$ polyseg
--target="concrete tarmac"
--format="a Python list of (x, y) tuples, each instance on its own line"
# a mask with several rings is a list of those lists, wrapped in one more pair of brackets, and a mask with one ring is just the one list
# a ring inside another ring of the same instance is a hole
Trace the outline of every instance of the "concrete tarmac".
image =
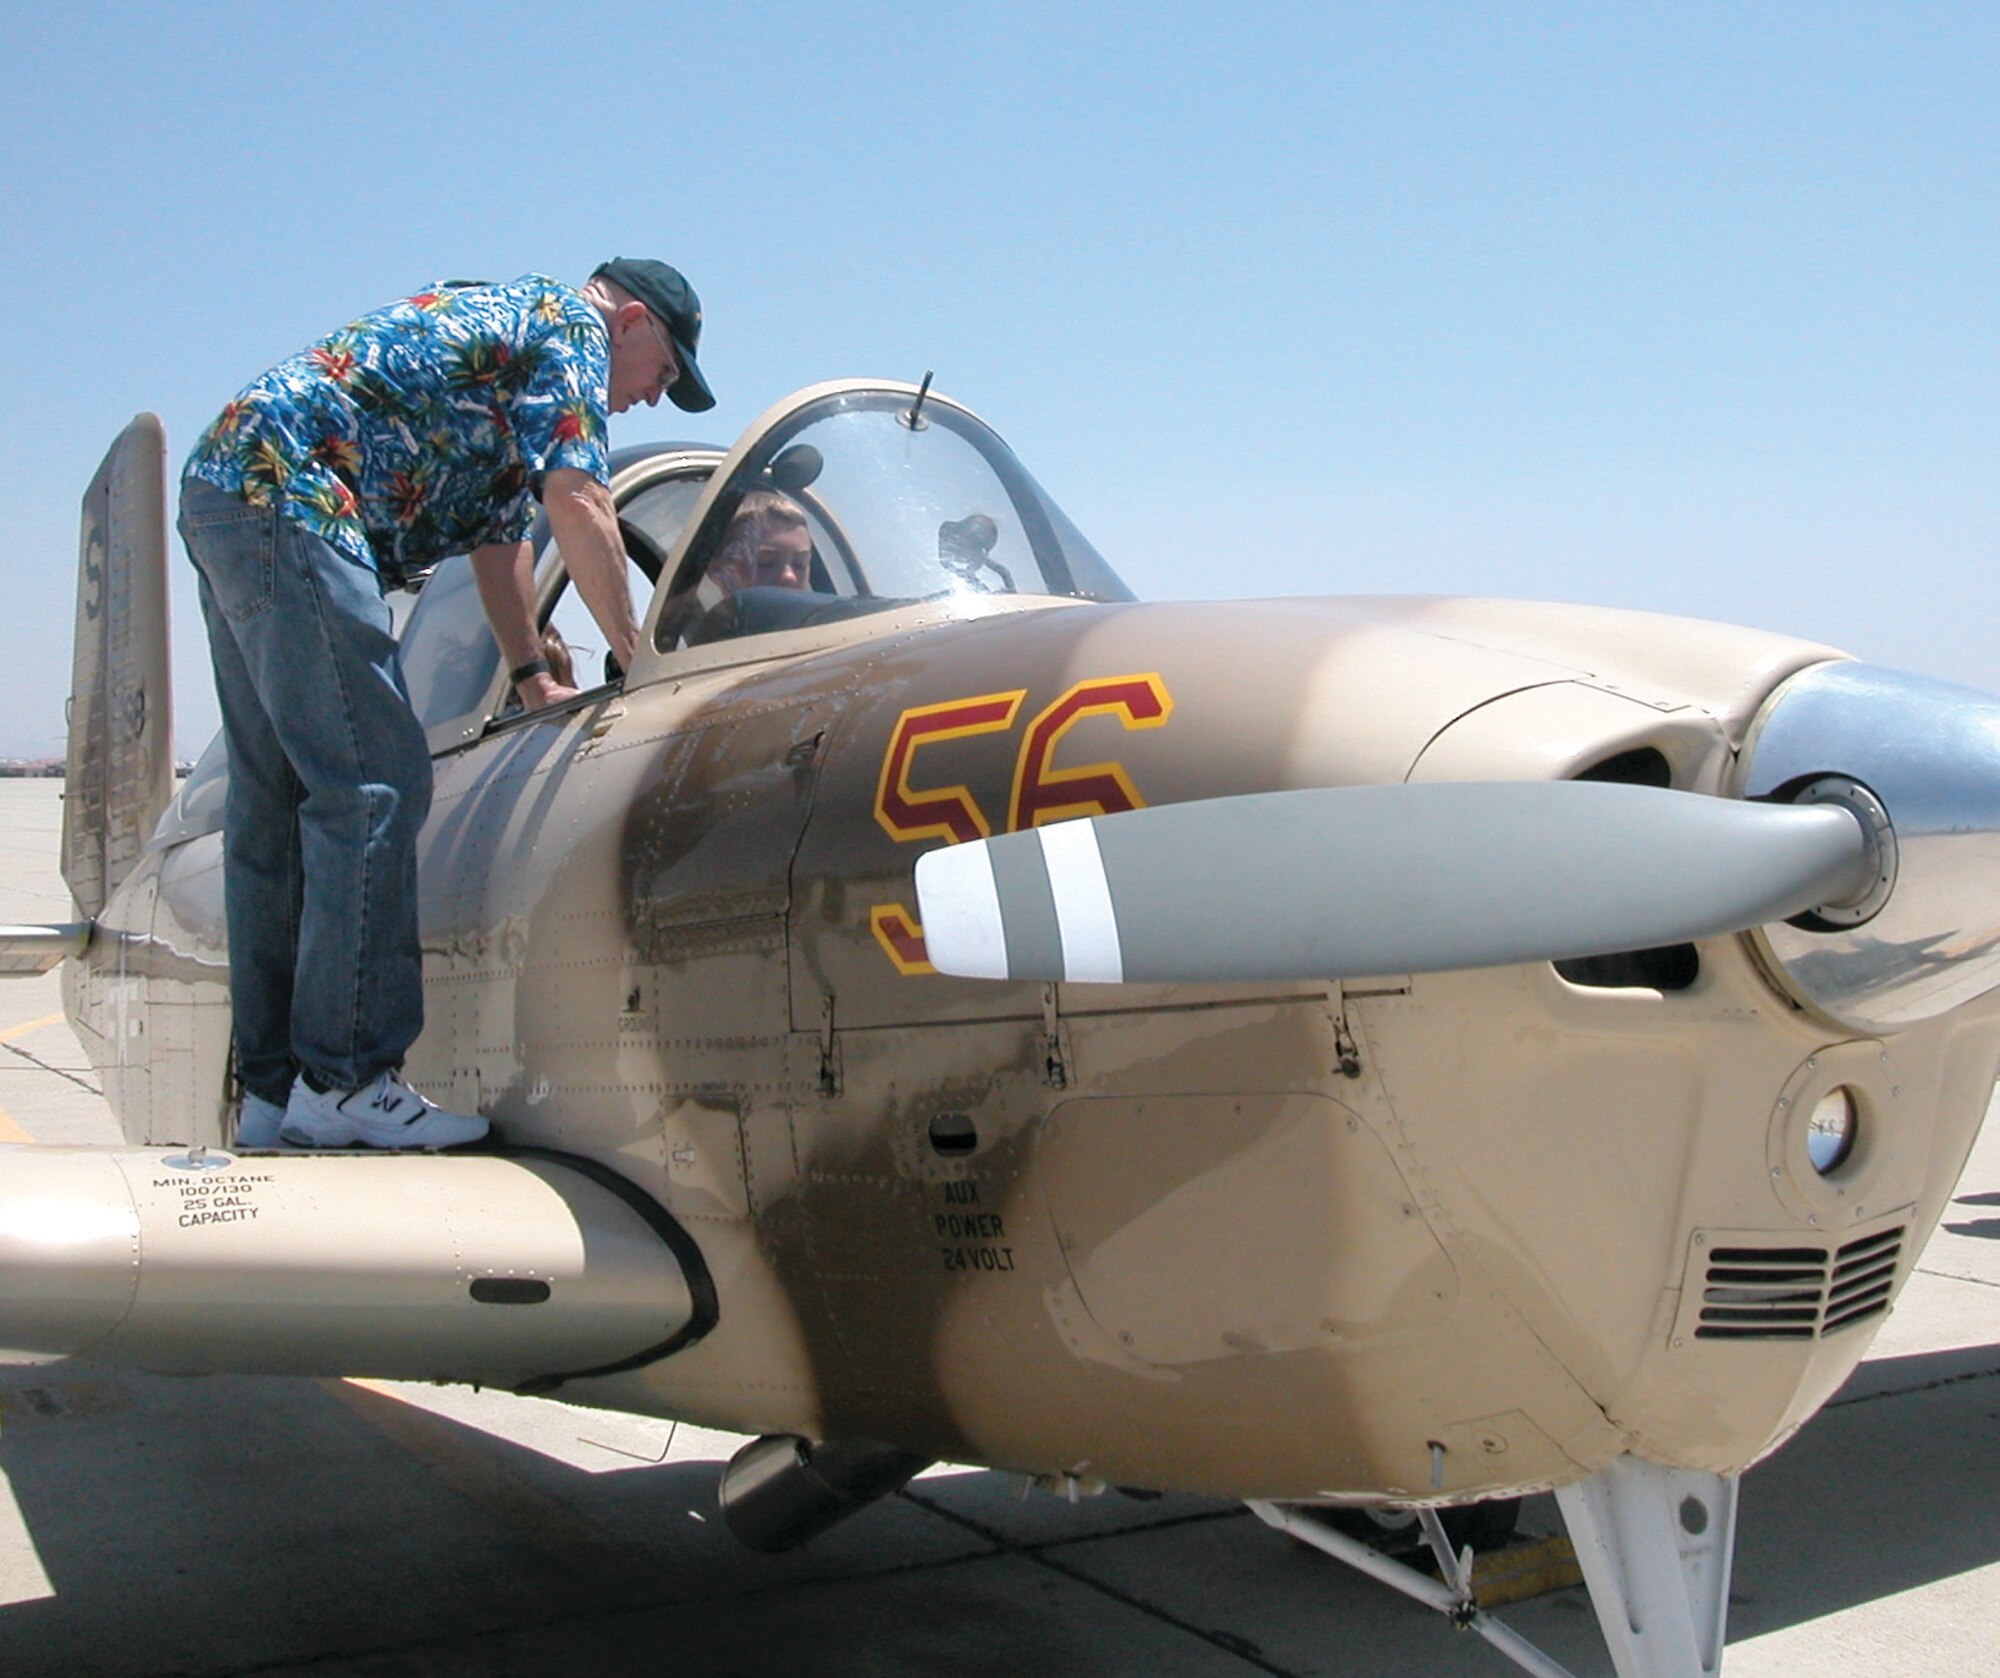
[[(1492, 1648), (1392, 1592), (1266, 1529), (1238, 1505), (1194, 1498), (1062, 1500), (991, 1473), (942, 1466), (796, 1555), (764, 1558), (739, 1549), (719, 1526), (714, 1483), (736, 1437), (499, 1394), (371, 1382), (139, 1377), (76, 1364), (0, 1369), (0, 1678), (311, 1674), (315, 1678), (499, 1678), (573, 1670), (607, 1677), (950, 1674), (954, 1678), (1423, 1674), (1444, 1678), (1500, 1678), (1516, 1669)], [(1790, 1444), (1744, 1479), (1729, 1629), (1728, 1678), (2000, 1674), (2000, 1126), (1989, 1126), (1903, 1300), (1849, 1387)], [(0, 1141), (115, 1142), (118, 1133), (48, 978), (0, 981)], [(56, 867), (61, 782), (0, 780), (0, 923), (72, 918)], [(1501, 1617), (1583, 1678), (1612, 1671), (1585, 1595), (1572, 1587), (1505, 1609)], [(1524, 1528), (1560, 1532), (1552, 1499), (1529, 1500)]]

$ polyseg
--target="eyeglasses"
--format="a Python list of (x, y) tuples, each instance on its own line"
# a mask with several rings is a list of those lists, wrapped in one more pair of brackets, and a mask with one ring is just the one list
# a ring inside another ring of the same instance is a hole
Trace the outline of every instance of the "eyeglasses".
[(666, 363), (660, 382), (662, 390), (679, 379), (681, 369), (677, 351), (670, 336), (658, 318), (648, 310), (646, 317), (659, 339), (664, 353)]

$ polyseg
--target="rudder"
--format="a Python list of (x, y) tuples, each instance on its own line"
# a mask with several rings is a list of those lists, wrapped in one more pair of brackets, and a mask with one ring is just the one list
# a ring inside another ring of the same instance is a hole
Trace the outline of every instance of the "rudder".
[(62, 844), (62, 872), (81, 913), (93, 919), (136, 862), (174, 791), (166, 561), (165, 434), (157, 415), (137, 415), (113, 443), (83, 499)]

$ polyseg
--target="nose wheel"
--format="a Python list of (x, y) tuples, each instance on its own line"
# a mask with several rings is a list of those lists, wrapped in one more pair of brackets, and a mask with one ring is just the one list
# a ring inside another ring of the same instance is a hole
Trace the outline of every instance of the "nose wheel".
[[(1414, 1548), (1426, 1543), (1424, 1525), (1417, 1510), (1387, 1506), (1321, 1507), (1314, 1514), (1345, 1534), (1381, 1548)], [(1481, 1554), (1506, 1545), (1517, 1527), (1522, 1499), (1503, 1498), (1437, 1511), (1445, 1535), (1453, 1551), (1469, 1549)]]

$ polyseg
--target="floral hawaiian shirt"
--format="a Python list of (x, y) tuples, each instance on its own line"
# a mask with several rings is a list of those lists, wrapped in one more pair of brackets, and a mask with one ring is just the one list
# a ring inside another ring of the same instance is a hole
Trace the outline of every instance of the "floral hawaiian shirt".
[(508, 283), (446, 282), (359, 318), (263, 375), (229, 403), (195, 446), (185, 473), (259, 506), (274, 504), (333, 546), (392, 579), (451, 554), (526, 535), (544, 473), (570, 467), (607, 482), (608, 334), (597, 312), (579, 293), (537, 274)]

